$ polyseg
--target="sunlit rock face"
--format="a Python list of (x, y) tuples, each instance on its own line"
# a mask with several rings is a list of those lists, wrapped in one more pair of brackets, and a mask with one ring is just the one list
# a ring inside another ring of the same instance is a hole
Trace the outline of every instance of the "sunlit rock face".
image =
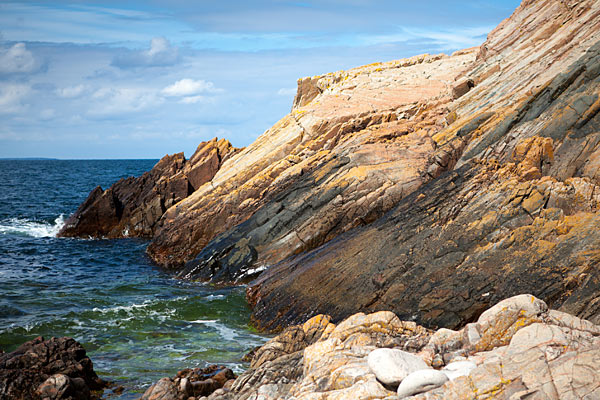
[(528, 0), (490, 34), (458, 79), (453, 101), (446, 104), (445, 125), (431, 127), (432, 153), (424, 168), (428, 177), (411, 194), (400, 199), (388, 213), (371, 224), (346, 233), (320, 247), (287, 259), (263, 273), (249, 288), (248, 297), (254, 309), (253, 320), (259, 327), (276, 330), (317, 313), (328, 313), (337, 321), (357, 311), (392, 310), (403, 319), (411, 319), (430, 327), (458, 327), (475, 320), (484, 308), (506, 297), (529, 292), (547, 301), (550, 306), (598, 322), (600, 318), (597, 266), (600, 260), (599, 216), (600, 150), (600, 34), (600, 3), (593, 1), (565, 2)]
[[(372, 222), (429, 179), (428, 168), (436, 148), (432, 135), (447, 125), (448, 105), (452, 103), (455, 78), (466, 72), (466, 67), (475, 61), (476, 48), (451, 56), (419, 56), (404, 60), (376, 64), (300, 80), (294, 107), (291, 112), (265, 133), (254, 143), (226, 161), (212, 180), (176, 206), (166, 212), (148, 253), (160, 264), (177, 265), (196, 257), (182, 275), (222, 281), (246, 279), (248, 273), (315, 247), (354, 227)], [(440, 160), (445, 167), (456, 161), (452, 153)]]

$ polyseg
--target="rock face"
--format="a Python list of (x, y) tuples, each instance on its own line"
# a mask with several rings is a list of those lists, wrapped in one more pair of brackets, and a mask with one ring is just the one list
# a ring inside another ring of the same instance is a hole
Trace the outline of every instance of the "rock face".
[(7, 400), (28, 400), (32, 399), (51, 400), (68, 399), (79, 400), (99, 398), (102, 390), (107, 387), (107, 383), (98, 378), (93, 369), (92, 361), (86, 356), (86, 352), (81, 345), (71, 338), (52, 338), (48, 340), (39, 337), (22, 345), (13, 352), (0, 354), (0, 398)]
[[(393, 310), (402, 319), (412, 319), (426, 326), (456, 328), (475, 320), (486, 307), (504, 298), (523, 293), (532, 293), (553, 307), (600, 323), (600, 275), (596, 267), (600, 261), (600, 210), (600, 156), (600, 3), (596, 1), (563, 2), (538, 0), (524, 2), (513, 15), (491, 33), (460, 80), (471, 80), (474, 86), (446, 106), (448, 125), (434, 130), (430, 137), (434, 142), (426, 170), (432, 179), (396, 203), (391, 211), (370, 225), (352, 230), (315, 249), (287, 259), (264, 272), (247, 291), (254, 310), (253, 319), (260, 328), (276, 330), (319, 313), (330, 314), (335, 322), (357, 311)], [(447, 163), (449, 155), (459, 161)]]
[[(248, 147), (226, 161), (211, 181), (165, 213), (148, 252), (159, 264), (176, 266), (195, 258), (181, 271), (180, 276), (222, 282), (246, 280), (260, 270), (287, 257), (313, 248), (354, 227), (372, 222), (427, 180), (427, 168), (436, 146), (431, 136), (446, 125), (447, 107), (453, 100), (452, 88), (455, 76), (466, 73), (466, 66), (474, 62), (477, 51), (473, 49), (453, 56), (425, 55), (403, 60), (376, 64), (299, 81), (299, 91), (294, 109)], [(441, 163), (447, 166), (457, 161), (448, 153)]]
[[(547, 400), (600, 398), (600, 370), (597, 365), (600, 354), (600, 326), (559, 311), (549, 310), (544, 302), (530, 295), (521, 295), (502, 301), (483, 313), (479, 319), (458, 331), (443, 329), (432, 332), (412, 322), (403, 322), (390, 312), (353, 315), (336, 326), (326, 317), (316, 316), (302, 325), (290, 328), (264, 346), (254, 359), (268, 353), (275, 357), (252, 367), (238, 378), (231, 387), (208, 396), (210, 400), (257, 399), (266, 400), (285, 399), (306, 400), (397, 399), (412, 395), (414, 400), (539, 399)], [(426, 367), (413, 373), (401, 381), (397, 389), (383, 385), (372, 371), (367, 360), (373, 351), (381, 351), (382, 347), (392, 350), (408, 351)], [(316, 333), (308, 343), (299, 331)], [(449, 371), (465, 370), (465, 374), (448, 375)], [(278, 355), (265, 348), (280, 348)]]
[(190, 160), (186, 160), (182, 153), (165, 156), (148, 172), (137, 178), (122, 179), (106, 190), (96, 187), (73, 215), (66, 222), (58, 235), (65, 237), (106, 237), (110, 238), (132, 236), (150, 237), (154, 234), (158, 222), (166, 210), (188, 196), (205, 183), (210, 181), (226, 159), (237, 151), (229, 142), (223, 139), (219, 140), (215, 139), (201, 143)]

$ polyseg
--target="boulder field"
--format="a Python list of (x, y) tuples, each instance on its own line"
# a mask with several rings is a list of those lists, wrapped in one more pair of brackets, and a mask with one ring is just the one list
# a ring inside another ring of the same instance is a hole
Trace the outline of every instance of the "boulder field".
[(549, 309), (546, 303), (530, 295), (519, 295), (502, 301), (487, 310), (474, 322), (457, 331), (444, 328), (432, 331), (411, 321), (401, 321), (393, 312), (383, 311), (370, 314), (358, 313), (337, 324), (332, 323), (330, 316), (318, 315), (299, 325), (289, 327), (254, 353), (250, 368), (236, 379), (207, 396), (194, 395), (187, 382), (177, 385), (167, 377), (148, 390), (144, 398), (163, 382), (169, 382), (171, 392), (155, 399), (165, 400), (188, 399), (201, 400), (396, 400), (409, 398), (413, 400), (539, 400), (600, 399), (600, 326), (559, 311)]
[(483, 310), (505, 298), (529, 292), (555, 309), (600, 323), (600, 234), (600, 2), (593, 0), (524, 0), (514, 13), (490, 33), (482, 46), (444, 55), (423, 55), (300, 79), (292, 110), (248, 147), (237, 150), (224, 140), (203, 143), (188, 162), (181, 154), (165, 157), (143, 177), (121, 180), (107, 190), (95, 189), (67, 223), (59, 235), (93, 237), (146, 236), (152, 239), (147, 251), (153, 260), (184, 279), (202, 280), (218, 284), (249, 283), (247, 294), (255, 326), (275, 332), (323, 313), (338, 322), (357, 312), (387, 311), (431, 329), (457, 329), (477, 320)]

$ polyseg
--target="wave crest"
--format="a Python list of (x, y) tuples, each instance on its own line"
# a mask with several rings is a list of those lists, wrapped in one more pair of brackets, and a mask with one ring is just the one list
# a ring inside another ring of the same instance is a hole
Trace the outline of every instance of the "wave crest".
[(0, 234), (12, 234), (28, 236), (37, 238), (50, 237), (56, 237), (58, 233), (65, 223), (64, 215), (62, 214), (56, 218), (53, 224), (46, 222), (34, 221), (23, 218), (11, 218), (6, 220), (0, 221)]

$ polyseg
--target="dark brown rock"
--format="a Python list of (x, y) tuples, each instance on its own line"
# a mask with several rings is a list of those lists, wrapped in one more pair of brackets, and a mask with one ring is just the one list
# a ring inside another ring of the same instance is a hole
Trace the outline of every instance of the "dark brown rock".
[(66, 237), (112, 237), (135, 236), (149, 237), (153, 235), (158, 222), (166, 210), (188, 196), (201, 186), (212, 179), (221, 166), (222, 162), (237, 151), (228, 141), (215, 139), (201, 143), (190, 160), (186, 160), (182, 153), (165, 156), (148, 172), (137, 178), (122, 179), (105, 191), (100, 187), (96, 187), (73, 215), (66, 222), (58, 235)]
[(98, 398), (98, 392), (105, 388), (108, 384), (100, 379), (93, 370), (92, 362), (81, 345), (71, 338), (52, 338), (48, 340), (39, 337), (22, 345), (13, 352), (0, 355), (0, 398), (8, 400), (33, 399), (69, 399), (78, 400), (83, 399)]
[(455, 84), (452, 91), (454, 100), (455, 99), (457, 99), (461, 97), (470, 91), (475, 85), (474, 81), (471, 79), (462, 79)]
[(218, 365), (211, 365), (204, 368), (185, 369), (178, 372), (174, 378), (163, 378), (148, 388), (140, 399), (143, 400), (185, 400), (191, 397), (200, 398), (198, 397), (207, 396), (219, 389), (224, 387), (229, 381), (234, 380), (236, 376), (231, 369)]

